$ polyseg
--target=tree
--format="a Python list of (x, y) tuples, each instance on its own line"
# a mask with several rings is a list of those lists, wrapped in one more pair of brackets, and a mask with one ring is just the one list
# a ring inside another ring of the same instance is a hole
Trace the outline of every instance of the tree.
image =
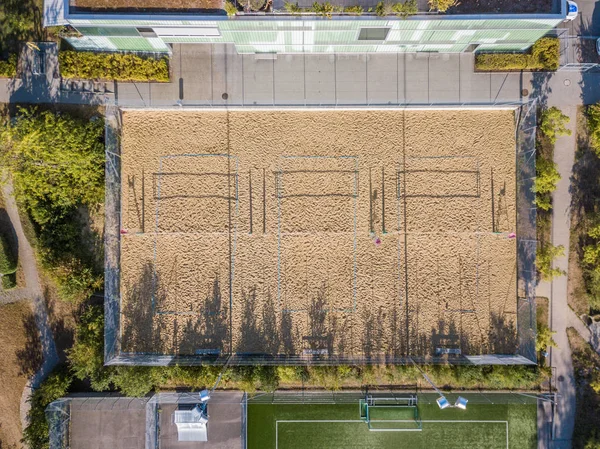
[(102, 119), (85, 120), (65, 114), (57, 114), (47, 111), (38, 114), (36, 110), (20, 108), (15, 120), (0, 133), (0, 164), (9, 168), (13, 176), (17, 197), (24, 205), (36, 223), (42, 227), (82, 205), (93, 206), (103, 201), (104, 191), (104, 148), (103, 144), (104, 128)]
[(45, 414), (45, 410), (48, 405), (59, 398), (66, 395), (72, 382), (72, 378), (64, 366), (59, 366), (53, 372), (32, 394), (29, 400), (31, 404), (31, 408), (27, 414), (27, 420), (28, 424), (23, 433), (23, 440), (30, 449), (47, 449), (49, 445), (49, 429)]
[(587, 110), (587, 117), (588, 129), (590, 144), (596, 153), (596, 154), (600, 156), (600, 103), (598, 104), (589, 106)]
[(104, 367), (104, 317), (102, 307), (94, 306), (88, 308), (82, 313), (75, 337), (75, 341), (72, 348), (67, 351), (68, 359), (72, 372), (77, 379), (82, 380), (89, 379), (92, 388), (97, 391), (103, 391), (108, 389), (112, 381), (112, 370)]
[(537, 329), (536, 340), (536, 350), (538, 352), (547, 350), (548, 347), (558, 347), (553, 339), (553, 336), (556, 332), (550, 330), (548, 326), (544, 324), (538, 323)]
[(550, 210), (552, 206), (550, 194), (556, 190), (557, 183), (561, 178), (561, 177), (557, 169), (557, 165), (552, 161), (540, 156), (536, 161), (536, 178), (532, 190), (536, 194), (535, 201), (537, 207), (546, 211)]
[(560, 245), (558, 246), (554, 246), (550, 244), (538, 245), (537, 249), (536, 260), (537, 268), (543, 280), (549, 281), (558, 276), (567, 274), (559, 268), (553, 268), (552, 264), (555, 258), (560, 256), (564, 256), (565, 252), (564, 246)]
[(547, 109), (544, 109), (541, 114), (540, 125), (540, 129), (544, 136), (553, 144), (554, 144), (559, 136), (567, 135), (571, 135), (571, 131), (565, 127), (570, 122), (570, 118), (564, 114), (556, 107), (551, 107)]

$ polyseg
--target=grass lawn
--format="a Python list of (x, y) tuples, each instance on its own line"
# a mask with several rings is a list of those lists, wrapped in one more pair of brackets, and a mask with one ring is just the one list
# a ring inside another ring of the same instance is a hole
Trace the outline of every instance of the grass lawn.
[(419, 412), (423, 423), (421, 431), (369, 431), (366, 423), (360, 421), (358, 404), (277, 404), (248, 402), (248, 424), (247, 449), (293, 449), (316, 448), (341, 449), (356, 448), (408, 448), (415, 449), (458, 448), (471, 447), (495, 449), (508, 448), (535, 448), (537, 443), (536, 404), (469, 404), (467, 410), (451, 409), (441, 410), (434, 404), (419, 404)]

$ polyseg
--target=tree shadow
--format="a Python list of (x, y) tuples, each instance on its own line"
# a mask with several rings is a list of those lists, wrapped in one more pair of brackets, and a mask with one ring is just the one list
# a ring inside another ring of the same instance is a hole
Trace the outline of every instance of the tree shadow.
[(215, 276), (212, 285), (212, 289), (202, 301), (202, 311), (197, 317), (185, 319), (185, 324), (182, 339), (179, 345), (179, 352), (183, 354), (193, 354), (200, 350), (213, 350), (221, 352), (227, 352), (226, 347), (229, 339), (228, 308), (222, 297), (221, 283), (217, 275)]
[(70, 313), (73, 319), (73, 323), (77, 322), (77, 318), (79, 317), (89, 301), (83, 302), (77, 306), (63, 301), (57, 305), (57, 293), (51, 291), (49, 287), (45, 285), (43, 295), (49, 319), (49, 324), (53, 335), (58, 357), (63, 362), (67, 360), (67, 355), (66, 351), (74, 345), (74, 328), (67, 322), (65, 314), (60, 309), (71, 307)]
[(0, 238), (4, 237), (7, 241), (9, 253), (7, 255), (12, 265), (17, 266), (18, 262), (18, 249), (19, 249), (17, 236), (14, 228), (9, 216), (7, 212), (4, 208), (0, 208)]
[[(244, 306), (241, 325), (241, 336), (236, 348), (236, 352), (256, 354), (260, 354), (275, 355), (279, 353), (280, 341), (280, 333), (277, 324), (274, 302), (270, 291), (267, 291), (265, 299), (257, 299), (257, 288), (254, 286), (247, 291), (242, 291), (242, 299)], [(287, 344), (289, 349), (291, 334), (291, 321), (287, 330)], [(264, 304), (261, 311), (257, 305), (259, 303)]]
[(162, 335), (165, 325), (155, 317), (155, 305), (164, 302), (167, 290), (163, 287), (160, 274), (156, 272), (152, 261), (146, 261), (139, 277), (128, 286), (126, 295), (122, 302), (122, 315), (123, 319), (121, 344), (124, 352), (163, 353)]
[(394, 307), (389, 315), (388, 320), (389, 340), (386, 354), (386, 358), (390, 363), (398, 359), (407, 353), (406, 343), (406, 339), (403, 335), (403, 331), (401, 329), (401, 323), (400, 312), (398, 308)]
[(302, 337), (306, 349), (309, 349), (316, 358), (337, 356), (337, 351), (345, 351), (344, 346), (340, 347), (339, 341), (336, 346), (338, 319), (333, 311), (328, 308), (326, 293), (326, 285), (324, 282), (312, 299), (308, 311), (308, 323), (310, 334)]
[(295, 344), (295, 340), (297, 340), (297, 335), (294, 335), (293, 325), (290, 313), (284, 313), (281, 313), (280, 325), (281, 347), (281, 353), (288, 356), (296, 354)]
[(537, 100), (538, 106), (543, 108), (547, 106), (548, 95), (553, 92), (549, 85), (549, 81), (553, 75), (553, 72), (533, 72), (531, 80), (532, 91), (530, 93), (530, 98)]
[(492, 312), (490, 322), (490, 327), (488, 337), (489, 352), (495, 354), (514, 354), (518, 346), (518, 339), (516, 327), (513, 321), (509, 321), (502, 315)]
[(43, 354), (37, 324), (34, 315), (31, 313), (27, 313), (22, 320), (22, 325), (25, 333), (26, 339), (24, 346), (21, 348), (16, 350), (15, 353), (21, 375), (31, 376), (39, 370), (43, 363)]
[(383, 308), (379, 307), (375, 313), (371, 308), (364, 308), (362, 317), (364, 328), (362, 335), (362, 352), (366, 360), (372, 362), (380, 359), (384, 352), (384, 329), (383, 324), (385, 321)]

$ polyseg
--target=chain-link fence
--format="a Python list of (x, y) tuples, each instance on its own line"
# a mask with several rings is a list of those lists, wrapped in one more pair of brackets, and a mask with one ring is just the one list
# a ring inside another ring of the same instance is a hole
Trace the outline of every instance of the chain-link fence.
[(70, 399), (63, 398), (55, 401), (48, 405), (45, 411), (45, 414), (49, 430), (49, 449), (67, 449), (70, 447), (69, 440), (70, 418)]
[[(386, 398), (404, 398), (410, 395), (416, 395), (418, 404), (435, 404), (440, 395), (435, 392), (420, 392), (415, 389), (397, 390), (366, 390), (360, 391), (333, 392), (325, 391), (278, 391), (247, 397), (247, 403), (280, 404), (356, 404), (368, 394), (373, 397)], [(480, 391), (470, 392), (450, 392), (443, 391), (444, 396), (452, 403), (460, 396), (465, 398), (472, 404), (536, 404), (539, 399), (546, 399), (547, 395), (535, 393), (528, 393), (507, 391), (499, 392)]]
[(517, 277), (518, 281), (517, 290), (517, 330), (518, 344), (517, 353), (532, 362), (536, 362), (535, 340), (536, 336), (536, 307), (535, 302), (536, 270), (535, 262), (536, 256), (536, 211), (534, 187), (536, 172), (536, 150), (535, 146), (536, 136), (536, 101), (522, 106), (516, 112), (516, 130), (517, 202)]
[(121, 223), (120, 202), (121, 189), (120, 170), (120, 141), (121, 119), (119, 109), (115, 106), (107, 106), (105, 115), (105, 151), (106, 155), (105, 174), (105, 298), (104, 306), (105, 312), (105, 360), (110, 361), (119, 356), (120, 350), (120, 232)]
[(412, 363), (495, 364), (531, 364), (536, 362), (535, 341), (536, 328), (535, 317), (535, 293), (536, 275), (535, 264), (536, 242), (536, 216), (534, 186), (535, 170), (536, 103), (515, 104), (516, 146), (516, 162), (517, 224), (516, 228), (517, 260), (517, 288), (515, 292), (517, 344), (514, 354), (496, 355), (492, 354), (471, 356), (466, 354), (453, 356), (415, 355), (392, 355), (376, 357), (348, 354), (295, 354), (241, 353), (229, 354), (222, 351), (199, 351), (195, 354), (163, 353), (157, 348), (155, 352), (130, 352), (121, 349), (121, 321), (124, 315), (121, 309), (120, 280), (121, 196), (120, 162), (121, 158), (120, 148), (121, 112), (115, 105), (106, 108), (106, 212), (105, 241), (105, 357), (106, 364), (161, 366), (175, 365), (190, 366), (204, 364), (224, 364), (231, 357), (231, 365), (324, 365), (384, 363), (393, 364)]

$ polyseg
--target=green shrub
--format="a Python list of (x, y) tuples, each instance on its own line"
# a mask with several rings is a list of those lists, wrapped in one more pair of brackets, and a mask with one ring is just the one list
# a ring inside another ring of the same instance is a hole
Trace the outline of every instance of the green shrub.
[(555, 277), (565, 275), (565, 272), (558, 268), (553, 268), (552, 263), (556, 257), (564, 256), (565, 250), (562, 245), (556, 246), (549, 244), (543, 246), (537, 245), (536, 264), (537, 268), (543, 280), (550, 281)]
[(16, 273), (8, 273), (10, 274), (6, 274), (2, 275), (2, 288), (5, 290), (9, 290), (16, 287), (17, 283), (16, 282)]
[(58, 115), (48, 111), (39, 113), (34, 109), (20, 109), (15, 119), (0, 134), (0, 165), (10, 168), (15, 188), (15, 194), (18, 202), (32, 220), (37, 236), (37, 251), (43, 265), (57, 282), (61, 296), (66, 300), (78, 301), (102, 286), (102, 268), (98, 262), (97, 247), (87, 241), (93, 238), (82, 232), (86, 222), (84, 211), (98, 207), (104, 199), (104, 125), (102, 119), (84, 120), (64, 114)]
[(536, 158), (536, 176), (532, 190), (536, 194), (535, 199), (536, 206), (541, 209), (546, 211), (550, 210), (552, 206), (551, 201), (551, 193), (556, 190), (557, 183), (561, 178), (556, 165), (552, 160), (545, 159), (547, 158), (540, 156)]
[(393, 4), (389, 2), (383, 0), (379, 2), (378, 2), (376, 6), (375, 11), (378, 16), (387, 16), (392, 14), (393, 12)]
[(429, 0), (429, 6), (431, 11), (434, 11), (445, 12), (450, 8), (459, 4), (458, 0)]
[(17, 59), (18, 59), (16, 54), (11, 54), (7, 61), (0, 60), (0, 77), (15, 78), (17, 71)]
[(15, 249), (14, 243), (12, 238), (4, 233), (0, 231), (0, 274), (9, 274), (14, 272), (17, 268), (18, 258)]
[(395, 14), (402, 17), (406, 18), (410, 15), (415, 15), (418, 11), (416, 0), (405, 0), (407, 1), (394, 4), (392, 8)]
[(23, 440), (30, 449), (47, 449), (49, 446), (49, 431), (48, 424), (46, 420), (45, 409), (53, 401), (66, 395), (72, 382), (72, 378), (65, 367), (61, 366), (56, 369), (32, 394), (29, 400), (31, 407), (27, 415), (28, 424), (23, 433)]
[(158, 58), (150, 57), (144, 57), (132, 54), (87, 52), (73, 51), (60, 51), (59, 60), (61, 75), (65, 78), (100, 79), (126, 81), (156, 81), (169, 82), (169, 58), (166, 56)]
[(287, 2), (287, 0), (284, 4), (284, 7), (286, 11), (293, 14), (297, 14), (302, 12), (302, 8), (298, 7), (298, 3)]
[(477, 53), (475, 59), (475, 69), (483, 71), (506, 71), (533, 70), (556, 71), (559, 65), (559, 39), (546, 37), (538, 40), (527, 53)]
[(559, 136), (567, 135), (571, 136), (571, 131), (566, 128), (566, 124), (570, 122), (570, 118), (564, 114), (556, 107), (552, 107), (543, 110), (541, 114), (540, 125), (540, 130), (549, 141), (554, 144)]
[(227, 0), (225, 3), (224, 8), (228, 16), (235, 16), (237, 13), (237, 9), (236, 7), (231, 1)]
[(359, 5), (355, 5), (357, 6), (350, 6), (345, 8), (344, 11), (345, 12), (351, 14), (358, 15), (362, 15), (362, 14), (364, 11), (363, 7)]
[(324, 17), (331, 18), (334, 12), (340, 12), (340, 7), (334, 6), (330, 2), (326, 2), (321, 4), (317, 2), (313, 2), (312, 9), (315, 13)]
[(587, 118), (587, 122), (590, 144), (592, 148), (599, 157), (600, 155), (600, 104), (588, 106), (586, 113)]
[(551, 331), (547, 325), (542, 323), (537, 323), (536, 344), (536, 351), (546, 351), (550, 347), (558, 347), (553, 339), (553, 336), (556, 332)]

